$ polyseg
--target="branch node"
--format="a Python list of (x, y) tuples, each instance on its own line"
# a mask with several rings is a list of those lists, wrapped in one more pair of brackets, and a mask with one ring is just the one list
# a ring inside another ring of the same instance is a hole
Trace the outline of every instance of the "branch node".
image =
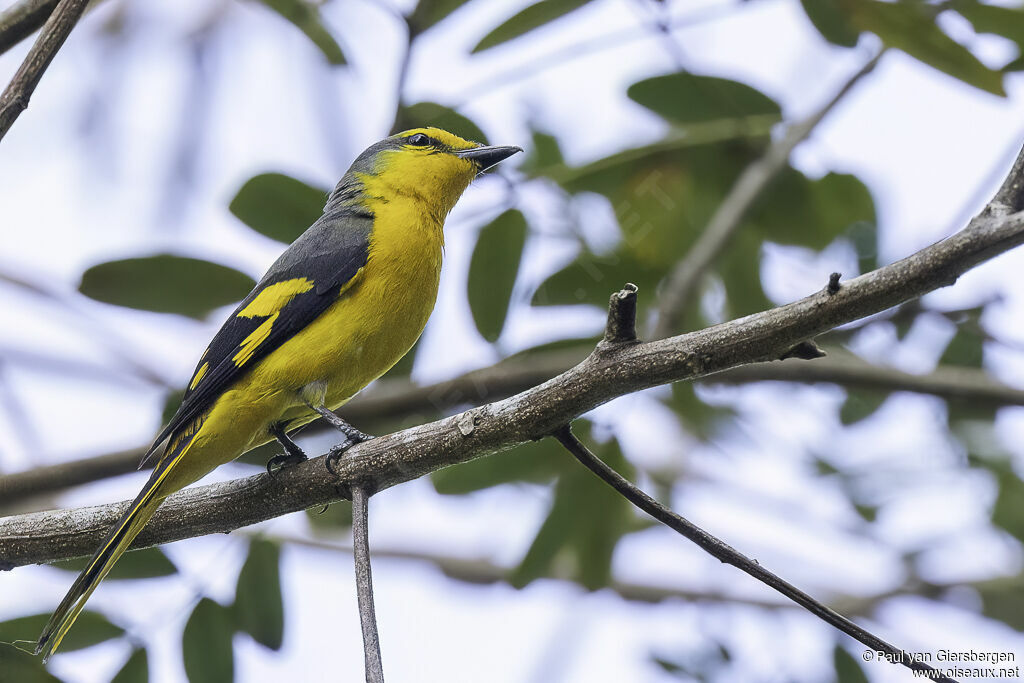
[(482, 408), (474, 408), (464, 412), (457, 416), (457, 426), (462, 436), (467, 438), (472, 435), (480, 421), (481, 415), (484, 411)]
[(835, 295), (840, 291), (841, 287), (840, 283), (841, 273), (837, 272), (830, 273), (830, 275), (828, 283), (826, 287), (826, 292), (830, 295)]
[(626, 283), (622, 290), (614, 293), (610, 296), (606, 330), (601, 344), (606, 346), (637, 342), (636, 329), (636, 311), (638, 286), (632, 283)]
[(781, 355), (778, 360), (784, 360), (790, 358), (795, 358), (805, 360), (811, 360), (824, 357), (828, 354), (812, 340), (806, 340), (794, 346)]

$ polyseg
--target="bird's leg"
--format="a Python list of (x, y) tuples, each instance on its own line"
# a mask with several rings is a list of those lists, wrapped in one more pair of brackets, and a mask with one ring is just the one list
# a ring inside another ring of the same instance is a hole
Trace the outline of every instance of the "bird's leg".
[(343, 433), (346, 437), (346, 441), (331, 448), (326, 459), (326, 466), (331, 475), (336, 475), (335, 465), (346, 450), (359, 443), (376, 438), (357, 429), (338, 416), (322, 404), (316, 405), (307, 402), (310, 408), (322, 416), (329, 424)]
[(276, 422), (271, 424), (268, 430), (285, 449), (285, 453), (273, 457), (268, 460), (267, 469), (269, 475), (274, 476), (283, 468), (300, 463), (308, 459), (306, 454), (302, 450), (286, 433), (282, 423)]

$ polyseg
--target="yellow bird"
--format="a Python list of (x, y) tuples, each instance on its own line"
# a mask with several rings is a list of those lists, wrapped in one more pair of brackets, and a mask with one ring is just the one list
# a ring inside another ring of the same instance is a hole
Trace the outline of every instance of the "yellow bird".
[[(35, 652), (51, 657), (97, 586), (167, 497), (252, 448), (277, 438), (287, 451), (270, 462), (286, 465), (306, 458), (287, 433), (345, 404), (360, 390), (391, 368), (416, 343), (435, 304), (442, 260), (444, 219), (475, 176), (522, 149), (514, 146), (483, 146), (436, 128), (420, 128), (386, 138), (362, 152), (328, 198), (323, 215), (282, 254), (219, 330), (199, 361), (177, 413), (158, 436), (142, 462), (151, 457), (166, 439), (167, 445), (147, 483), (71, 587), (39, 637)], [(340, 423), (352, 444), (368, 437), (350, 426)]]

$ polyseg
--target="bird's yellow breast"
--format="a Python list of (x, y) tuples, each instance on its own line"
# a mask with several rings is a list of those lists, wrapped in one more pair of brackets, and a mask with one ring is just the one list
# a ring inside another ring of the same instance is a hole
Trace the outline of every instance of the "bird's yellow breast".
[[(327, 406), (334, 409), (345, 403), (361, 389), (391, 368), (414, 344), (422, 332), (436, 301), (442, 260), (442, 223), (418, 208), (412, 200), (375, 201), (370, 197), (367, 207), (375, 213), (366, 266), (339, 292), (338, 300), (315, 320), (263, 360), (230, 391), (240, 397), (266, 397), (268, 404), (278, 404), (279, 419), (291, 421), (290, 428), (312, 420), (316, 415), (303, 404), (298, 392), (303, 387), (317, 383), (325, 383)], [(252, 447), (269, 439), (264, 426), (255, 425)]]

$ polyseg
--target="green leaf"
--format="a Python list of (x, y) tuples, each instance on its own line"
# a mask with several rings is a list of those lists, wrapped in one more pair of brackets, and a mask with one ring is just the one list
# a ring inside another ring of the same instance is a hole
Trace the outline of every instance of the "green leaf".
[(845, 47), (855, 47), (858, 41), (859, 33), (850, 23), (848, 15), (843, 11), (841, 0), (801, 0), (801, 4), (807, 17), (823, 37), (828, 41), (834, 44)]
[[(843, 235), (855, 249), (858, 259), (858, 269), (861, 274), (869, 272), (879, 267), (878, 256), (878, 237), (877, 224), (873, 221), (856, 221), (849, 226)], [(903, 335), (899, 335), (901, 340)]]
[(985, 4), (976, 0), (953, 0), (948, 4), (957, 12), (970, 22), (976, 32), (999, 35), (1016, 43), (1024, 51), (1024, 7), (1005, 7)]
[(61, 679), (49, 673), (45, 668), (40, 657), (22, 651), (4, 643), (0, 643), (0, 681), (15, 683), (61, 683)]
[(229, 205), (229, 210), (250, 228), (272, 239), (285, 243), (292, 243), (323, 214), (323, 209), (329, 191), (280, 173), (265, 173), (253, 177), (244, 184)]
[(862, 669), (858, 661), (843, 648), (837, 644), (833, 651), (833, 661), (836, 673), (836, 677), (837, 683), (869, 683), (869, 680)]
[(630, 98), (672, 122), (683, 124), (703, 123), (723, 119), (763, 115), (781, 117), (781, 108), (774, 100), (748, 85), (737, 81), (685, 72), (671, 74), (649, 78), (629, 86), (626, 93)]
[(1024, 632), (1024, 585), (1017, 576), (994, 579), (973, 585), (981, 597), (982, 607), (982, 613), (989, 618), (1001, 621), (1017, 631)]
[[(177, 569), (168, 557), (157, 547), (130, 551), (121, 557), (104, 580), (135, 579), (145, 579), (172, 575), (177, 573)], [(84, 557), (50, 563), (50, 566), (63, 570), (77, 572), (82, 571), (89, 562), (89, 558)]]
[(407, 18), (411, 37), (417, 36), (445, 18), (455, 10), (467, 2), (467, 0), (420, 0), (411, 14)]
[(713, 406), (706, 403), (697, 396), (692, 382), (676, 382), (670, 385), (671, 393), (666, 403), (675, 413), (679, 421), (689, 433), (704, 441), (710, 440), (716, 433), (723, 422), (735, 415), (735, 410), (729, 407)]
[[(75, 623), (61, 642), (60, 652), (68, 652), (86, 648), (105, 641), (120, 637), (124, 634), (124, 630), (113, 624), (100, 613), (92, 611), (83, 611), (77, 618)], [(34, 642), (50, 619), (50, 613), (45, 613), (17, 618), (0, 623), (0, 642), (12, 642), (18, 640), (30, 640)]]
[(322, 506), (306, 509), (305, 513), (314, 533), (320, 535), (335, 535), (350, 528), (352, 524), (352, 507), (349, 501), (340, 501), (329, 505), (325, 511)]
[(525, 8), (492, 30), (480, 40), (471, 52), (477, 53), (501, 44), (542, 26), (571, 12), (585, 5), (590, 0), (542, 0)]
[(1008, 460), (994, 461), (986, 459), (982, 461), (989, 470), (995, 475), (998, 487), (998, 492), (992, 512), (992, 520), (994, 524), (1004, 529), (1021, 541), (1024, 541), (1024, 481), (1017, 475)]
[(280, 548), (276, 543), (256, 538), (251, 541), (248, 556), (239, 574), (235, 598), (232, 610), (236, 628), (249, 634), (258, 642), (272, 650), (279, 650), (283, 642), (284, 612), (279, 570)]
[(532, 134), (532, 144), (526, 157), (518, 168), (519, 171), (532, 177), (543, 174), (547, 169), (564, 165), (564, 158), (557, 140), (554, 136), (534, 130)]
[(559, 357), (565, 356), (566, 364), (575, 364), (582, 360), (594, 350), (601, 337), (597, 336), (561, 339), (525, 349), (508, 356), (502, 363), (513, 363), (519, 361), (529, 361), (539, 356), (558, 353)]
[(781, 172), (753, 206), (747, 219), (764, 238), (778, 243), (803, 246), (819, 251), (856, 226), (869, 226), (873, 229), (876, 223), (875, 205), (870, 190), (854, 175), (830, 173), (817, 180), (811, 180), (798, 171), (788, 168)]
[(148, 658), (147, 652), (145, 648), (136, 648), (132, 653), (124, 665), (111, 681), (111, 683), (147, 683), (149, 679)]
[(977, 330), (967, 329), (958, 329), (946, 348), (939, 361), (940, 365), (951, 365), (975, 368), (981, 368), (984, 356), (983, 349), (984, 340)]
[(203, 260), (166, 254), (101, 263), (88, 269), (83, 273), (79, 291), (89, 297), (102, 302), (136, 309), (167, 313), (174, 313), (200, 319), (216, 308), (236, 302), (244, 298), (257, 283), (247, 275), (228, 267)]
[(847, 396), (840, 410), (839, 416), (842, 425), (851, 425), (867, 418), (874, 414), (882, 405), (888, 397), (888, 393), (873, 391), (847, 390)]
[(401, 107), (398, 112), (394, 126), (391, 133), (395, 134), (410, 129), (426, 127), (437, 127), (455, 134), (468, 140), (487, 144), (487, 138), (481, 129), (470, 119), (452, 109), (440, 104), (432, 102), (422, 102)]
[(528, 231), (525, 217), (517, 210), (507, 210), (481, 229), (471, 260), (468, 277), (468, 298), (471, 311), (478, 330), (483, 337), (491, 342), (497, 341), (504, 326)]
[(741, 229), (733, 238), (729, 246), (720, 257), (716, 270), (721, 277), (726, 290), (726, 309), (728, 318), (735, 318), (771, 308), (772, 304), (765, 294), (761, 282), (760, 269), (762, 237), (753, 232), (745, 232)]
[(974, 56), (969, 50), (952, 39), (935, 24), (936, 7), (920, 2), (883, 2), (875, 0), (856, 0), (851, 6), (852, 19), (862, 29), (875, 33), (887, 47), (899, 49), (926, 64), (966, 83), (993, 94), (1005, 97), (1002, 73), (987, 67)]
[(517, 482), (541, 483), (550, 481), (560, 472), (565, 470), (566, 461), (564, 450), (554, 439), (547, 438), (522, 445), (512, 450), (441, 469), (431, 474), (431, 480), (438, 493), (447, 495), (468, 493), (502, 484)]
[[(537, 306), (587, 304), (605, 308), (611, 293), (619, 290), (624, 282), (631, 281), (638, 285), (641, 291), (652, 292), (666, 270), (662, 269), (655, 273), (647, 267), (640, 265), (632, 255), (619, 249), (608, 255), (598, 255), (585, 251), (574, 261), (545, 280), (534, 293), (531, 303)], [(644, 297), (637, 302), (642, 306)]]
[(186, 624), (183, 635), (182, 647), (184, 667), (190, 683), (222, 683), (234, 680), (233, 648), (232, 639), (234, 631), (228, 609), (209, 598), (202, 598), (193, 610)]
[(347, 62), (340, 46), (326, 26), (321, 15), (319, 3), (311, 2), (304, 0), (261, 0), (262, 3), (283, 17), (303, 32), (325, 56), (330, 64), (337, 65), (342, 65)]
[[(614, 549), (619, 539), (631, 530), (632, 508), (626, 500), (585, 468), (581, 466), (568, 468), (555, 485), (552, 507), (524, 558), (510, 578), (512, 585), (521, 588), (537, 578), (551, 576), (572, 579), (591, 591), (607, 586), (611, 578), (611, 562)], [(627, 478), (635, 477), (635, 472), (625, 459), (616, 441), (591, 447), (603, 461)]]
[(179, 408), (184, 398), (185, 389), (178, 389), (169, 391), (164, 401), (164, 404), (161, 415), (161, 424), (168, 424)]

